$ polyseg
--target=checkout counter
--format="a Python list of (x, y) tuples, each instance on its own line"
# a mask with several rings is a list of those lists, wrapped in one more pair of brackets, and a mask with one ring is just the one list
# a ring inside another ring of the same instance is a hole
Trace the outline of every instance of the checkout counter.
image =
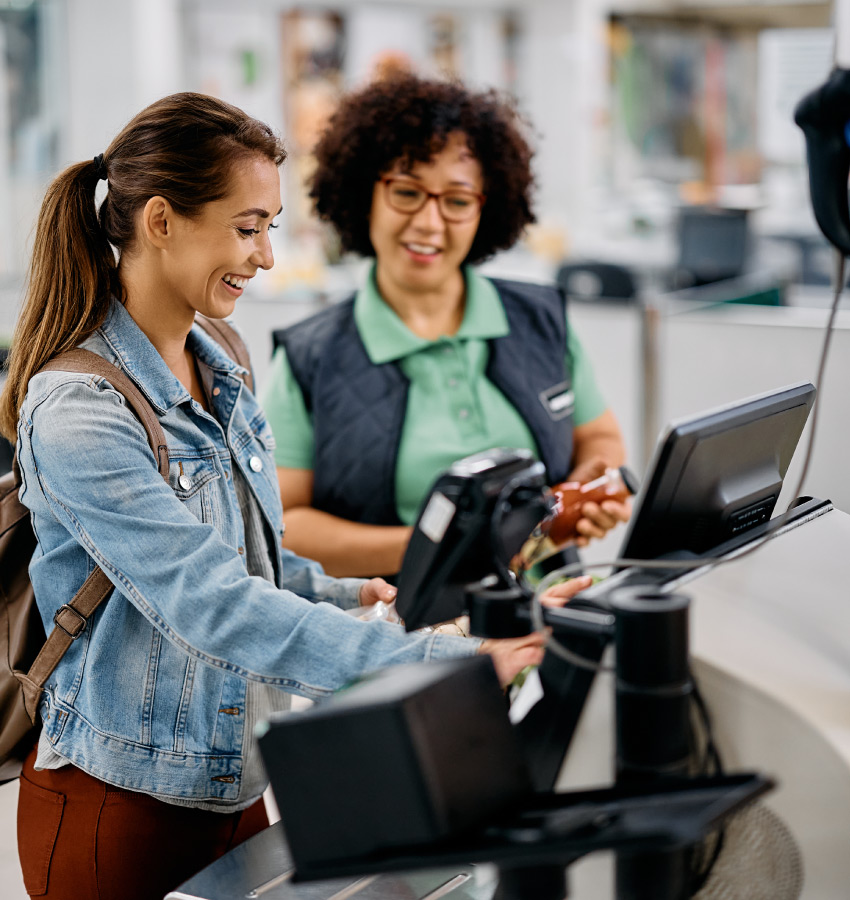
[[(728, 770), (759, 770), (775, 778), (778, 786), (761, 801), (782, 820), (801, 855), (804, 873), (803, 900), (832, 900), (846, 894), (850, 873), (850, 607), (846, 599), (850, 573), (850, 516), (828, 505), (811, 518), (796, 524), (753, 553), (693, 577), (676, 590), (691, 596), (691, 642), (694, 672), (714, 722), (715, 738)], [(490, 900), (496, 889), (495, 875), (488, 865), (293, 884), (290, 862), (281, 825), (275, 824), (205, 869), (168, 896), (167, 900), (347, 900), (438, 900)], [(597, 678), (558, 781), (558, 789), (609, 784), (612, 777), (612, 701), (611, 676)], [(612, 867), (608, 853), (586, 858), (570, 868), (570, 896), (582, 900), (610, 900), (613, 896)], [(732, 861), (743, 881), (759, 874), (759, 859)], [(761, 897), (756, 886), (723, 896)]]

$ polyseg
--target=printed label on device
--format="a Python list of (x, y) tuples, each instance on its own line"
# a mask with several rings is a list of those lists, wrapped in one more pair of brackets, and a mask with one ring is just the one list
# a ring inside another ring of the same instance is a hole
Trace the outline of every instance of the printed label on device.
[(419, 528), (432, 542), (437, 543), (443, 538), (456, 510), (455, 504), (444, 495), (440, 493), (434, 493), (422, 514), (419, 523)]

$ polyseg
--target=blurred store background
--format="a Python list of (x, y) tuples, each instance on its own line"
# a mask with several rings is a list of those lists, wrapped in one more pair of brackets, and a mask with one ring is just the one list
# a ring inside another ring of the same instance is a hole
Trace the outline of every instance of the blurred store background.
[[(770, 0), (745, 5), (719, 0), (490, 0), (303, 3), (260, 0), (0, 0), (0, 343), (8, 341), (19, 303), (38, 200), (51, 177), (65, 165), (100, 153), (124, 122), (147, 103), (171, 91), (190, 89), (216, 94), (267, 121), (284, 135), (290, 154), (283, 172), (283, 226), (275, 234), (276, 267), (255, 280), (234, 314), (251, 347), (260, 385), (267, 371), (273, 330), (345, 295), (358, 284), (365, 263), (341, 257), (332, 237), (312, 218), (302, 183), (311, 166), (311, 148), (342, 90), (401, 69), (462, 79), (478, 87), (493, 86), (516, 97), (536, 146), (537, 223), (518, 247), (484, 264), (488, 272), (535, 280), (559, 280), (572, 299), (573, 320), (591, 351), (603, 387), (623, 425), (635, 469), (644, 468), (660, 428), (672, 418), (796, 380), (813, 380), (829, 294), (830, 255), (809, 208), (803, 136), (791, 121), (795, 102), (825, 78), (831, 66), (833, 41), (829, 3)], [(850, 488), (835, 485), (842, 423), (850, 418), (837, 407), (825, 420), (809, 488), (850, 507)], [(844, 380), (847, 319), (840, 317), (827, 386)]]
[[(529, 121), (535, 147), (538, 222), (519, 247), (485, 264), (486, 271), (531, 280), (559, 280), (570, 297), (572, 319), (591, 355), (603, 390), (623, 425), (633, 469), (643, 472), (660, 428), (671, 419), (798, 380), (814, 381), (829, 301), (831, 256), (809, 210), (803, 137), (791, 120), (795, 102), (826, 77), (832, 61), (831, 5), (803, 0), (430, 0), (291, 2), (287, 0), (0, 0), (0, 348), (9, 340), (25, 282), (27, 257), (41, 195), (50, 179), (67, 164), (95, 156), (138, 109), (164, 94), (186, 89), (216, 94), (267, 121), (284, 135), (290, 154), (284, 170), (282, 227), (274, 233), (277, 266), (254, 281), (234, 316), (249, 341), (261, 385), (272, 353), (271, 332), (354, 290), (364, 263), (342, 258), (327, 232), (311, 218), (302, 185), (311, 164), (311, 147), (342, 90), (401, 69), (460, 78), (477, 87), (495, 87), (514, 95)], [(850, 414), (844, 386), (850, 382), (850, 315), (844, 301), (827, 370), (815, 454), (804, 492), (828, 497), (850, 512), (850, 491), (842, 449), (850, 439)], [(0, 834), (0, 896), (21, 897), (10, 804)]]
[[(600, 380), (625, 429), (634, 467), (644, 467), (659, 430), (668, 419), (798, 379), (813, 380), (832, 259), (809, 210), (803, 137), (792, 121), (793, 105), (831, 69), (833, 39), (830, 4), (815, 2), (706, 3), (702, 0), (490, 0), (300, 3), (281, 0), (6, 0), (0, 3), (0, 336), (8, 340), (18, 305), (39, 197), (51, 176), (68, 163), (94, 156), (139, 108), (166, 93), (187, 88), (219, 95), (269, 122), (285, 136), (290, 155), (285, 167), (282, 226), (275, 234), (276, 267), (253, 283), (234, 316), (250, 342), (260, 384), (268, 367), (272, 330), (344, 295), (358, 283), (364, 263), (342, 258), (329, 234), (312, 219), (303, 188), (313, 143), (341, 91), (401, 68), (497, 88), (513, 95), (529, 120), (536, 156), (538, 221), (520, 246), (486, 264), (487, 271), (536, 280), (559, 280), (574, 299), (574, 321), (593, 354)], [(826, 455), (813, 470), (813, 491), (836, 492), (820, 474), (839, 470), (840, 459)]]
[[(816, 236), (806, 203), (802, 137), (790, 121), (794, 102), (828, 73), (833, 46), (828, 3), (665, 3), (658, 0), (525, 0), (512, 5), (490, 0), (310, 3), (256, 0), (2, 0), (0, 12), (0, 273), (9, 280), (21, 275), (37, 196), (50, 176), (67, 163), (95, 154), (136, 110), (164, 93), (187, 88), (218, 94), (270, 122), (286, 136), (291, 155), (286, 171), (286, 230), (281, 232), (279, 263), (264, 290), (275, 293), (299, 286), (321, 289), (327, 285), (335, 252), (311, 220), (300, 189), (313, 142), (341, 90), (399, 68), (462, 78), (475, 85), (495, 86), (514, 95), (532, 123), (538, 148), (539, 223), (525, 245), (544, 273), (566, 256), (595, 256), (636, 267), (638, 277), (667, 275), (677, 260), (677, 213), (682, 207), (710, 204), (745, 212), (756, 236), (788, 245), (783, 248), (756, 242), (750, 262), (775, 262), (789, 278), (813, 279), (818, 275)], [(741, 264), (727, 260), (728, 272)]]

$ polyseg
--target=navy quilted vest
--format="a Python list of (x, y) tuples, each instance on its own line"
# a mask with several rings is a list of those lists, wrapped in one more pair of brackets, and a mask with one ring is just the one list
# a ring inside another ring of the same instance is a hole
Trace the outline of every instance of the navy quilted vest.
[[(405, 415), (409, 383), (396, 362), (374, 365), (370, 360), (354, 323), (353, 297), (275, 334), (283, 346), (314, 423), (314, 507), (353, 521), (371, 524), (399, 524), (395, 501), (395, 465)], [(509, 321), (510, 334), (489, 341), (490, 353), (486, 374), (522, 416), (535, 439), (551, 485), (565, 479), (570, 467), (573, 429), (571, 376), (564, 366), (567, 338), (563, 295), (552, 287), (493, 279)]]

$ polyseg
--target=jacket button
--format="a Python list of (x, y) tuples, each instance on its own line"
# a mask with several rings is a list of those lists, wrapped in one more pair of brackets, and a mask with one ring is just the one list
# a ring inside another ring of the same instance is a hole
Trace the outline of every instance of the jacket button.
[(262, 470), (263, 466), (262, 460), (257, 456), (252, 456), (249, 461), (249, 466), (256, 474)]
[(179, 477), (178, 482), (181, 489), (186, 490), (190, 488), (192, 484), (191, 479), (186, 475), (184, 474)]
[(221, 390), (219, 387), (215, 387), (212, 392), (213, 396), (219, 396), (221, 392)]

